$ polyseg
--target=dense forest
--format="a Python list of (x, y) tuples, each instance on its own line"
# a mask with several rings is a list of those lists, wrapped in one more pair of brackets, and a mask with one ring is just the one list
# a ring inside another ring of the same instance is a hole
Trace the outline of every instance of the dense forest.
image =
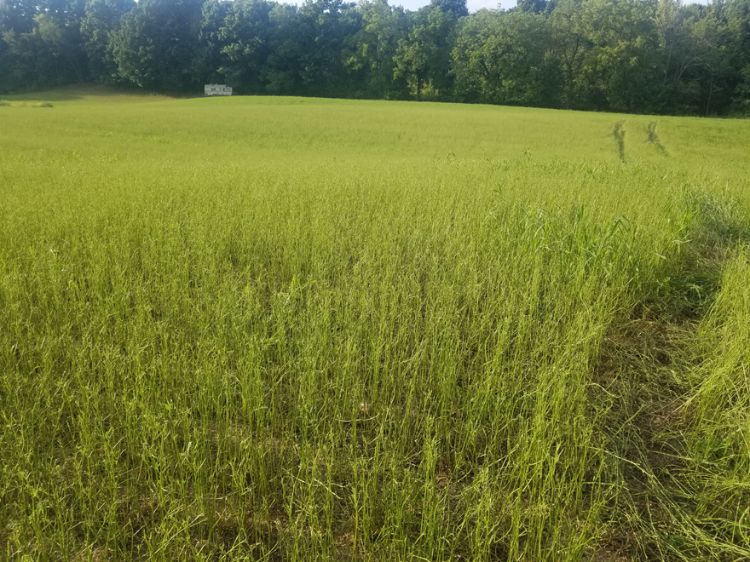
[(229, 83), (240, 93), (286, 94), (340, 97), (441, 100), (636, 112), (714, 114), (750, 112), (750, 0), (720, 0), (707, 5), (684, 5), (675, 0), (520, 0), (517, 9), (468, 12), (464, 0), (435, 0), (417, 12), (390, 6), (386, 0), (364, 0), (357, 4), (334, 0), (307, 0), (301, 7), (263, 0), (0, 0), (0, 91), (9, 92), (91, 82), (175, 92), (199, 92), (203, 82)]

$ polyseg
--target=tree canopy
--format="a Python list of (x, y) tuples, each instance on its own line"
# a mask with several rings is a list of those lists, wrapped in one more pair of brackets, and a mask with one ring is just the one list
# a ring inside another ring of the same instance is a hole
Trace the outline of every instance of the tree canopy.
[(361, 0), (359, 5), (341, 0), (308, 0), (300, 6), (255, 0), (0, 0), (0, 91), (16, 91), (87, 82), (124, 85), (163, 91), (198, 92), (203, 83), (220, 81), (230, 84), (238, 92), (368, 98), (423, 99), (655, 113), (725, 114), (750, 112), (750, 0), (717, 0), (707, 5), (684, 5), (678, 0), (521, 0), (513, 10), (483, 10), (469, 15), (464, 0), (435, 0), (416, 12), (390, 6), (386, 0)]

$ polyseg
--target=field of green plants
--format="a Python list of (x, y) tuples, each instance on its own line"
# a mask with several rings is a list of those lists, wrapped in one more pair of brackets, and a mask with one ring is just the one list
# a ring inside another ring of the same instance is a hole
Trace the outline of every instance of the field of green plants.
[(750, 555), (750, 121), (638, 116), (445, 104), (282, 98), (179, 99), (61, 91), (0, 103), (0, 559), (21, 560), (535, 561), (742, 560)]

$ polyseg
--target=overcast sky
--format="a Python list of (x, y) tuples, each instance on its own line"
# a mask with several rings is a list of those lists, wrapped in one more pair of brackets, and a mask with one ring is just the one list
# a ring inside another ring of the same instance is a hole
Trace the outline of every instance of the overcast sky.
[[(494, 9), (500, 7), (507, 9), (514, 7), (516, 4), (516, 0), (467, 0), (467, 5), (470, 12), (474, 12), (480, 9), (485, 8)], [(389, 0), (390, 5), (399, 5), (411, 10), (415, 10), (430, 3), (430, 0)], [(279, 1), (297, 4), (302, 4), (304, 0), (281, 0)], [(705, 4), (707, 0), (686, 0), (686, 3), (698, 3)]]
[[(500, 7), (507, 9), (514, 7), (516, 4), (516, 0), (467, 0), (467, 5), (470, 12), (474, 12), (480, 9), (485, 8), (494, 9)], [(429, 0), (389, 0), (390, 5), (399, 5), (411, 10), (415, 10), (425, 5), (429, 4)], [(685, 0), (685, 4), (697, 3), (706, 4), (708, 0)], [(303, 0), (298, 0), (299, 4)]]
[[(516, 0), (467, 0), (467, 5), (470, 12), (474, 12), (480, 9), (485, 8), (495, 9), (500, 7), (504, 9), (510, 9), (516, 5)], [(417, 9), (425, 5), (429, 4), (429, 0), (389, 0), (390, 5), (399, 5), (412, 10)], [(692, 3), (706, 4), (708, 0), (684, 0), (684, 4), (694, 4)]]
[[(473, 12), (483, 8), (498, 8), (501, 4), (504, 9), (510, 8), (516, 5), (516, 0), (503, 0), (500, 2), (497, 0), (467, 0), (467, 5), (470, 12)], [(417, 9), (425, 5), (429, 4), (429, 0), (389, 0), (390, 5), (399, 5), (412, 10)]]
[[(467, 0), (467, 5), (470, 12), (474, 12), (483, 8), (489, 8), (494, 9), (500, 7), (507, 9), (516, 6), (516, 0)], [(415, 10), (430, 3), (430, 0), (388, 0), (389, 4), (401, 6), (410, 10)], [(285, 3), (301, 5), (305, 0), (276, 0)], [(349, 0), (355, 2), (358, 0)]]

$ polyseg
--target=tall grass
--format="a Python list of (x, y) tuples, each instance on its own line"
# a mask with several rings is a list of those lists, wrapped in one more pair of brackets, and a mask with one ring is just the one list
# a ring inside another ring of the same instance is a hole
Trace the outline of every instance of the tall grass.
[[(8, 559), (192, 560), (573, 560), (622, 556), (742, 555), (747, 535), (745, 441), (736, 420), (747, 418), (745, 277), (748, 261), (732, 234), (717, 234), (729, 249), (713, 266), (717, 280), (701, 309), (682, 325), (675, 392), (684, 415), (670, 425), (686, 462), (664, 474), (650, 464), (654, 446), (626, 406), (656, 401), (667, 369), (646, 360), (642, 337), (616, 341), (619, 328), (673, 300), (699, 269), (685, 254), (698, 248), (690, 237), (705, 216), (685, 193), (699, 192), (709, 200), (747, 202), (746, 165), (736, 162), (731, 144), (747, 132), (747, 123), (680, 119), (664, 123), (673, 154), (668, 162), (635, 145), (627, 167), (620, 166), (605, 133), (612, 116), (496, 108), (261, 98), (212, 101), (70, 101), (33, 115), (21, 107), (7, 107), (0, 133), (0, 451), (0, 548)], [(641, 497), (659, 497), (673, 514), (660, 528), (648, 519)], [(704, 131), (726, 143), (725, 170), (708, 170), (717, 146), (694, 145)], [(621, 380), (644, 370), (623, 370), (625, 354), (655, 367), (652, 381)], [(693, 300), (680, 313), (659, 315), (665, 326), (679, 324)], [(632, 469), (653, 475), (645, 493)]]

